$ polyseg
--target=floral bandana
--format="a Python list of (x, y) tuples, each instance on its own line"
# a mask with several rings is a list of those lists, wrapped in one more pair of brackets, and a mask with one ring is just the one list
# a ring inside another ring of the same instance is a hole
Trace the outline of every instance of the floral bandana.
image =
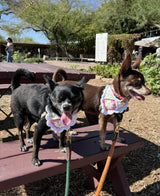
[(64, 125), (61, 120), (61, 117), (59, 116), (55, 113), (50, 111), (48, 107), (48, 104), (45, 108), (46, 112), (47, 113), (45, 117), (47, 121), (46, 123), (49, 128), (50, 126), (51, 130), (52, 130), (56, 133), (60, 133), (65, 130), (67, 130), (76, 123), (77, 115), (73, 115), (73, 117), (71, 123), (68, 125)]
[(121, 113), (125, 111), (126, 110), (128, 106), (128, 102), (122, 97), (115, 92), (113, 86), (111, 85), (107, 85), (103, 91), (100, 102), (101, 102), (101, 112), (106, 115), (111, 115), (115, 113)]

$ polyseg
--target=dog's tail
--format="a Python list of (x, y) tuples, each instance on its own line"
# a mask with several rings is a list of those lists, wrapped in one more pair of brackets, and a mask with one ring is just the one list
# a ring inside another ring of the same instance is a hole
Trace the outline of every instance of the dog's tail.
[(60, 68), (61, 69), (57, 69), (52, 78), (52, 80), (56, 82), (61, 81), (65, 81), (67, 78), (67, 74), (65, 70)]
[(27, 78), (32, 81), (34, 81), (35, 77), (33, 73), (25, 69), (17, 69), (12, 78), (11, 83), (11, 87), (12, 91), (20, 86), (20, 80), (22, 76), (23, 78), (23, 76)]

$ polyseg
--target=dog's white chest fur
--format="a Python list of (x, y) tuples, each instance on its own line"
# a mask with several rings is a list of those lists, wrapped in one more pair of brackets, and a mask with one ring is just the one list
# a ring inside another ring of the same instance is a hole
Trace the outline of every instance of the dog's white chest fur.
[(60, 117), (56, 114), (53, 112), (49, 110), (48, 105), (47, 105), (45, 109), (46, 111), (46, 116), (45, 116), (47, 123), (46, 121), (47, 126), (51, 128), (51, 130), (52, 130), (56, 133), (60, 133), (64, 131), (65, 130), (67, 130), (76, 123), (77, 115), (73, 115), (73, 117), (71, 123), (68, 125), (64, 125), (61, 120), (61, 117)]
[(124, 99), (120, 98), (122, 99), (116, 97), (113, 91), (113, 89), (112, 85), (107, 85), (103, 91), (100, 102), (101, 102), (101, 112), (106, 115), (111, 115), (115, 113), (120, 113), (124, 112), (127, 108), (128, 106), (128, 102)]

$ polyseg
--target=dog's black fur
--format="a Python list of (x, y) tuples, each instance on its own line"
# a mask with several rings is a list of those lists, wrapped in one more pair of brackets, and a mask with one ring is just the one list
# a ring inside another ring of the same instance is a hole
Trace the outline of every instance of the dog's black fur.
[[(44, 113), (46, 105), (54, 112), (60, 116), (63, 114), (61, 113), (69, 112), (73, 115), (79, 111), (82, 105), (83, 101), (83, 96), (82, 89), (83, 91), (84, 78), (78, 82), (74, 85), (67, 84), (63, 85), (59, 85), (46, 76), (44, 76), (45, 82), (46, 80), (47, 85), (41, 84), (28, 84), (20, 85), (20, 77), (24, 76), (31, 80), (35, 79), (34, 78), (34, 74), (25, 69), (18, 69), (15, 73), (12, 79), (11, 86), (12, 90), (11, 103), (11, 110), (13, 114), (15, 123), (19, 131), (19, 137), (21, 144), (21, 151), (26, 151), (27, 149), (23, 137), (22, 133), (23, 127), (28, 120), (30, 125), (27, 131), (29, 130), (31, 125), (35, 122), (38, 122), (35, 128), (34, 137), (34, 146), (32, 158), (32, 163), (37, 166), (39, 166), (40, 162), (38, 158), (38, 154), (41, 140), (43, 133), (49, 128), (46, 124), (45, 116), (42, 117), (43, 112)], [(64, 146), (64, 141), (65, 131), (60, 135), (61, 145)], [(29, 133), (27, 133), (27, 138), (29, 141)]]

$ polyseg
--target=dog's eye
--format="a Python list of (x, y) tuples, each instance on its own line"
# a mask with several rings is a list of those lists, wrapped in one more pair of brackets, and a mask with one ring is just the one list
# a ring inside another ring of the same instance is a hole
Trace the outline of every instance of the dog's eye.
[(78, 98), (79, 97), (74, 95), (70, 97), (72, 98), (70, 99), (74, 100)]
[(135, 86), (139, 86), (139, 82), (137, 82), (133, 85)]
[(141, 86), (141, 82), (139, 81), (138, 81), (133, 85), (136, 87), (140, 87)]
[(62, 95), (58, 97), (58, 101), (61, 102), (65, 99), (64, 98)]
[(72, 95), (71, 98), (71, 99), (75, 99), (76, 96)]

